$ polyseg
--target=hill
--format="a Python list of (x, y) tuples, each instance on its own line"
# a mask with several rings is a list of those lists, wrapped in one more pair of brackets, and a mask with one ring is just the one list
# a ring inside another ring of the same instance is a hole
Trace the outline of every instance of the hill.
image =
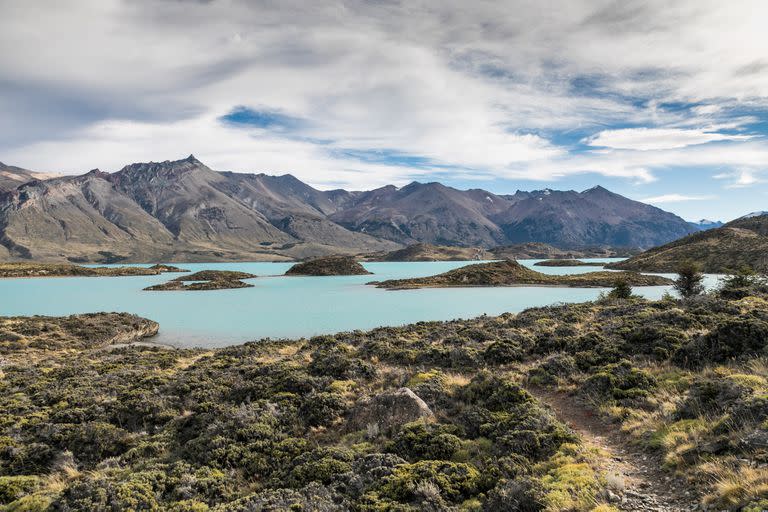
[(606, 268), (625, 270), (656, 272), (675, 272), (679, 265), (686, 260), (691, 260), (698, 264), (705, 273), (728, 273), (743, 267), (749, 267), (755, 270), (764, 271), (768, 270), (768, 215), (744, 217), (726, 224), (722, 227), (696, 233), (662, 246), (651, 249), (621, 262), (610, 264)]

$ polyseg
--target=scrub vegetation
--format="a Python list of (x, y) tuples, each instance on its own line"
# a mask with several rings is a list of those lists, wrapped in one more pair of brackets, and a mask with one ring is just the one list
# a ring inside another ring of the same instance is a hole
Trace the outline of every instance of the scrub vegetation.
[(609, 511), (628, 506), (615, 499), (622, 487), (608, 471), (610, 458), (563, 423), (540, 396), (562, 396), (613, 425), (628, 445), (660, 462), (654, 479), (683, 478), (689, 491), (671, 511), (700, 502), (716, 510), (761, 510), (768, 506), (768, 295), (748, 283), (735, 294), (728, 291), (659, 301), (607, 296), (596, 302), (529, 309), (522, 313), (447, 322), (428, 322), (296, 340), (267, 340), (214, 350), (109, 345), (119, 332), (122, 342), (151, 333), (138, 317), (97, 314), (78, 319), (2, 318), (0, 333), (0, 511), (149, 510), (198, 511), (313, 510), (405, 511), (428, 510), (491, 511)]

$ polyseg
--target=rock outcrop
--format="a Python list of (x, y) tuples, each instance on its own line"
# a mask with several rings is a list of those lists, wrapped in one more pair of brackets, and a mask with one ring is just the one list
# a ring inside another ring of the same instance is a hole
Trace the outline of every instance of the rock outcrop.
[(352, 257), (342, 256), (332, 256), (312, 260), (296, 264), (289, 269), (285, 275), (322, 276), (364, 275), (372, 274)]
[(382, 393), (360, 402), (350, 412), (345, 425), (346, 431), (354, 431), (368, 429), (381, 433), (390, 432), (409, 422), (430, 418), (434, 416), (428, 405), (409, 388), (404, 387), (396, 390)]

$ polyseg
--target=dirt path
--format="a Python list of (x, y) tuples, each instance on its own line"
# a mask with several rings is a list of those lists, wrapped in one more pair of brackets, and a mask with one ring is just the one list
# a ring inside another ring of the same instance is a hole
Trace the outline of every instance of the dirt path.
[(673, 512), (701, 510), (695, 490), (681, 480), (662, 468), (662, 461), (657, 457), (643, 453), (631, 446), (615, 427), (608, 424), (595, 415), (588, 406), (575, 397), (562, 393), (532, 387), (527, 389), (537, 399), (550, 407), (560, 420), (568, 425), (581, 436), (585, 443), (603, 450), (607, 455), (604, 469), (608, 480), (610, 492), (609, 499), (615, 507), (625, 511), (648, 511)]

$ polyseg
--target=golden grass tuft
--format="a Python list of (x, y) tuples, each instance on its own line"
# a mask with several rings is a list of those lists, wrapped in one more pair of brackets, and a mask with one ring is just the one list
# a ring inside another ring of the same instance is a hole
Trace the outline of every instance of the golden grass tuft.
[(704, 499), (706, 504), (710, 504), (731, 509), (737, 509), (757, 500), (768, 498), (768, 468), (756, 468), (744, 466), (733, 466), (721, 463), (712, 462), (701, 466), (701, 469), (714, 479), (713, 491)]

